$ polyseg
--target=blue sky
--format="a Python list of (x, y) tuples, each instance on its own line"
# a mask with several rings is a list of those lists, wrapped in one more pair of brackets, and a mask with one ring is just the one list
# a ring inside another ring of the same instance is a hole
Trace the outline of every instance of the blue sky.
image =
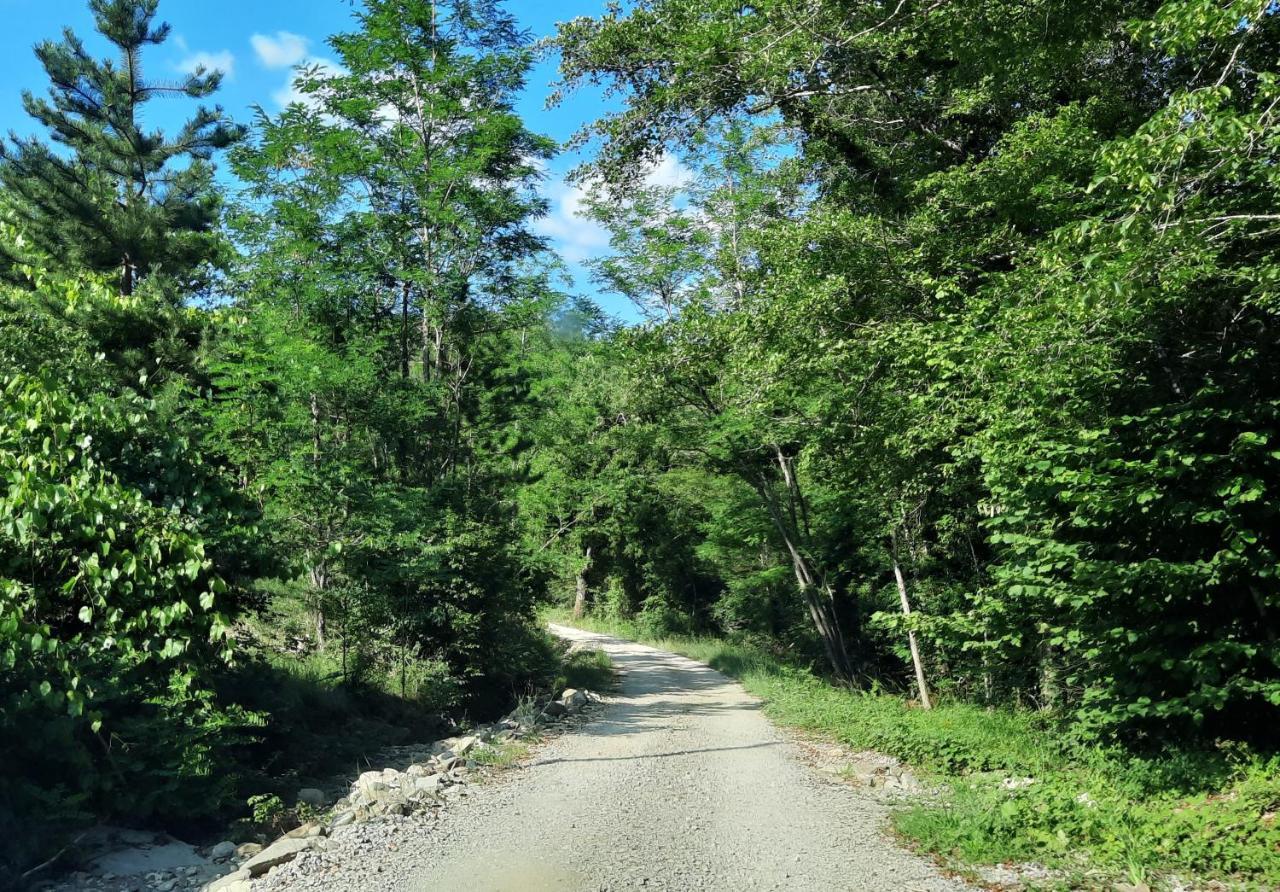
[[(331, 54), (324, 40), (333, 33), (352, 29), (352, 0), (160, 0), (159, 18), (172, 24), (171, 40), (150, 52), (148, 77), (159, 80), (176, 76), (199, 61), (228, 73), (216, 100), (238, 121), (249, 122), (255, 104), (274, 114), (288, 100), (292, 66), (305, 61), (323, 62)], [(60, 37), (63, 26), (71, 26), (93, 50), (105, 52), (105, 47), (96, 40), (84, 0), (0, 0), (6, 30), (0, 38), (0, 132), (36, 133), (20, 104), (23, 88), (43, 93), (48, 83), (31, 49), (40, 40)], [(573, 271), (577, 291), (592, 295), (604, 309), (629, 320), (637, 316), (617, 295), (596, 294), (581, 263), (604, 252), (608, 243), (601, 229), (577, 215), (582, 192), (563, 183), (564, 174), (584, 159), (582, 153), (563, 154), (552, 162), (545, 187), (552, 212), (535, 227), (549, 238)], [(517, 107), (532, 129), (562, 141), (611, 106), (599, 93), (582, 90), (556, 109), (544, 108), (555, 76), (555, 60), (546, 60), (536, 67)], [(604, 10), (604, 0), (509, 0), (507, 6), (536, 37), (553, 33), (556, 22), (582, 15), (598, 15)], [(162, 126), (183, 118), (191, 103), (174, 101), (168, 111), (158, 99), (153, 123)], [(677, 182), (685, 173), (675, 159), (666, 159), (654, 173), (655, 180)]]

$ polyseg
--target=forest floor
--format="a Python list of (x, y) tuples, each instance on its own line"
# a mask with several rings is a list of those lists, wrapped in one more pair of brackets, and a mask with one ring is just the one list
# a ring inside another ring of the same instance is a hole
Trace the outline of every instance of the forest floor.
[(399, 826), (391, 839), (370, 843), (368, 826), (335, 832), (327, 849), (343, 865), (339, 870), (291, 879), (290, 888), (349, 890), (601, 890), (617, 889), (716, 890), (959, 890), (964, 885), (943, 875), (932, 863), (899, 847), (886, 834), (887, 804), (811, 766), (803, 750), (762, 715), (759, 702), (726, 676), (692, 660), (621, 639), (560, 627), (556, 633), (608, 653), (621, 673), (620, 685), (591, 723), (552, 741), (494, 783), (480, 786), (438, 823)]

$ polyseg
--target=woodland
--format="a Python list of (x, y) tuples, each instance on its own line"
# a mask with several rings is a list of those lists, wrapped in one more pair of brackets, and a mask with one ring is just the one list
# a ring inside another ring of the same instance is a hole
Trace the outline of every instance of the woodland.
[[(956, 803), (910, 814), (900, 827), (935, 852), (975, 860), (1090, 853), (1141, 883), (1167, 865), (1261, 888), (1280, 881), (1280, 515), (1280, 5), (1273, 0), (638, 0), (566, 22), (536, 42), (498, 0), (363, 0), (329, 47), (340, 66), (300, 71), (301, 102), (237, 123), (214, 103), (222, 75), (201, 69), (177, 84), (146, 80), (143, 59), (170, 36), (153, 0), (88, 0), (114, 58), (96, 58), (72, 32), (35, 47), (48, 79), (23, 97), (40, 136), (9, 136), (0, 154), (0, 882), (15, 881), (77, 829), (99, 819), (198, 826), (248, 815), (251, 797), (280, 792), (357, 750), (450, 718), (494, 716), (557, 671), (540, 610), (653, 639), (713, 642), (765, 673), (770, 701), (829, 705), (793, 718), (956, 777)], [(617, 96), (620, 110), (582, 125), (587, 214), (610, 234), (609, 256), (592, 262), (595, 285), (636, 305), (638, 320), (618, 321), (566, 286), (561, 262), (532, 225), (546, 210), (544, 163), (562, 148), (513, 110), (535, 60), (558, 56), (561, 105), (586, 85)], [(990, 727), (1030, 742), (1041, 784), (1018, 796), (972, 787), (974, 773), (1022, 771), (1029, 756), (1000, 749)], [(185, 127), (150, 130), (142, 112), (161, 98), (191, 108)], [(645, 173), (670, 156), (693, 172), (681, 185), (654, 185)], [(1084, 771), (1105, 779), (1097, 808), (1077, 796)]]

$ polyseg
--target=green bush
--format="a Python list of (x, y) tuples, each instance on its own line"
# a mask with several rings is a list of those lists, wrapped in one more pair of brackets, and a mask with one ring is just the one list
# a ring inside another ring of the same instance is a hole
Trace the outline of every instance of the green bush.
[[(11, 871), (31, 853), (22, 851), (23, 841), (53, 836), (89, 808), (100, 814), (188, 814), (217, 803), (230, 791), (224, 775), (215, 769), (231, 729), (249, 720), (243, 712), (219, 706), (208, 692), (205, 668), (229, 657), (227, 585), (217, 576), (194, 518), (178, 509), (183, 489), (197, 490), (199, 458), (177, 441), (167, 444), (168, 474), (147, 492), (123, 481), (117, 473), (119, 444), (146, 442), (146, 436), (122, 437), (121, 432), (154, 428), (152, 404), (138, 397), (87, 398), (63, 380), (14, 372), (0, 379), (0, 638), (0, 737), (6, 757), (0, 776), (6, 807), (16, 811), (0, 823), (31, 821), (47, 829), (5, 836), (3, 859)], [(63, 807), (30, 811), (56, 789)], [(198, 511), (202, 500), (188, 491), (185, 504)]]

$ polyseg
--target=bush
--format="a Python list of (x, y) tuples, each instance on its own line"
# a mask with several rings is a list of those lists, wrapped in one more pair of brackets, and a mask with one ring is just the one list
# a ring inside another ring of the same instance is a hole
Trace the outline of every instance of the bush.
[[(0, 572), (0, 742), (6, 755), (0, 783), (9, 815), (1, 823), (26, 823), (26, 833), (5, 835), (2, 856), (11, 872), (36, 849), (22, 841), (54, 836), (90, 808), (100, 814), (187, 814), (217, 802), (230, 791), (222, 774), (214, 769), (231, 729), (249, 720), (241, 710), (220, 707), (208, 692), (205, 668), (229, 657), (227, 586), (216, 573), (194, 519), (176, 506), (199, 510), (197, 458), (179, 442), (166, 443), (167, 475), (147, 492), (123, 482), (115, 470), (123, 459), (115, 448), (146, 439), (121, 437), (121, 431), (154, 428), (152, 404), (138, 397), (86, 398), (60, 379), (16, 373), (0, 379)], [(63, 807), (33, 811), (56, 789)]]

